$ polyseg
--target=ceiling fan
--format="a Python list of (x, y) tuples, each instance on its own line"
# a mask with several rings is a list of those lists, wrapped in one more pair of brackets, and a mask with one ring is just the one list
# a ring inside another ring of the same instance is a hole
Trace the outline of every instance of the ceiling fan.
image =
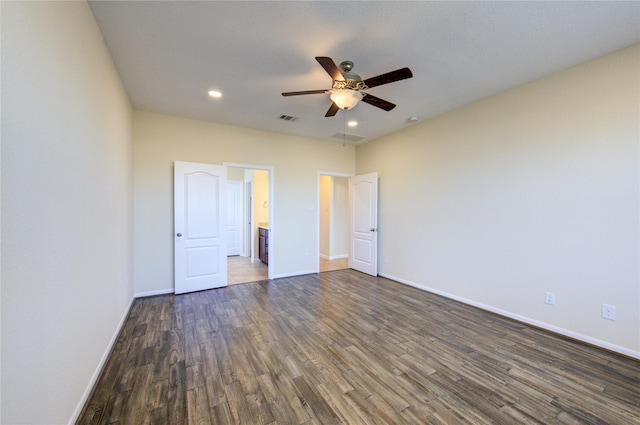
[(354, 64), (352, 61), (342, 61), (339, 68), (331, 58), (327, 57), (315, 57), (317, 61), (331, 77), (333, 81), (331, 89), (325, 90), (315, 90), (291, 92), (282, 93), (282, 96), (291, 96), (313, 94), (329, 94), (332, 101), (331, 105), (324, 117), (335, 116), (339, 109), (347, 110), (352, 108), (361, 100), (364, 102), (387, 111), (392, 110), (396, 105), (380, 98), (373, 96), (365, 91), (371, 88), (413, 77), (412, 72), (406, 67), (370, 78), (364, 80), (357, 74), (352, 71)]

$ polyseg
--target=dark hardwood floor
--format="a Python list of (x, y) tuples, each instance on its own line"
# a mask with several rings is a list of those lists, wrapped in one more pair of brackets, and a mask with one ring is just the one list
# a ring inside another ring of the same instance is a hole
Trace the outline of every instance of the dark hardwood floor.
[(640, 362), (577, 342), (382, 278), (373, 278), (347, 269), (315, 275), (259, 282), (177, 296), (169, 295), (136, 300), (101, 376), (77, 424), (85, 424), (461, 424), (511, 424), (526, 423), (555, 424), (640, 424)]

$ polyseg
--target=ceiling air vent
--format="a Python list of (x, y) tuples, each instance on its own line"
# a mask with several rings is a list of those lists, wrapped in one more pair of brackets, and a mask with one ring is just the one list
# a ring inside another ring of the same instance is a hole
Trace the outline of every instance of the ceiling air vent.
[(278, 118), (281, 120), (292, 122), (296, 121), (298, 118), (299, 117), (295, 117), (287, 115), (282, 115)]
[(337, 139), (341, 141), (357, 142), (361, 141), (362, 140), (366, 137), (349, 134), (339, 132), (332, 135), (331, 138), (333, 138)]

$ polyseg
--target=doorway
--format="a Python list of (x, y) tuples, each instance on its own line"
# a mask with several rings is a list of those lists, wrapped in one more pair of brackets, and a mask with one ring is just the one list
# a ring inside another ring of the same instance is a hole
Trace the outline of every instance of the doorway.
[(349, 176), (343, 174), (319, 173), (318, 189), (319, 193), (319, 272), (337, 270), (349, 268)]
[[(260, 260), (259, 234), (268, 235), (273, 240), (272, 232), (273, 216), (273, 175), (271, 167), (224, 163), (227, 167), (227, 175), (228, 185), (237, 189), (235, 195), (229, 194), (229, 199), (233, 198), (236, 208), (228, 208), (228, 222), (239, 223), (233, 228), (229, 227), (227, 240), (230, 245), (237, 244), (237, 248), (228, 250), (227, 263), (227, 276), (229, 285), (252, 282), (269, 279), (272, 274), (274, 255), (272, 243), (269, 244), (269, 260), (265, 261)], [(231, 243), (231, 236), (235, 238)]]

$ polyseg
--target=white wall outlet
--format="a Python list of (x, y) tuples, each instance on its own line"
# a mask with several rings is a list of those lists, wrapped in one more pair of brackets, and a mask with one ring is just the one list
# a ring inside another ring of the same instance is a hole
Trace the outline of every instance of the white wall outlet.
[(306, 252), (304, 254), (304, 260), (307, 261), (308, 261), (310, 257), (309, 258), (309, 254), (310, 253)]
[(609, 320), (615, 321), (616, 319), (616, 307), (612, 305), (602, 304), (602, 317)]
[(383, 257), (383, 261), (384, 263), (388, 263), (389, 259), (387, 255), (384, 255)]
[(545, 295), (545, 303), (551, 305), (555, 305), (555, 294), (550, 292), (546, 292)]

